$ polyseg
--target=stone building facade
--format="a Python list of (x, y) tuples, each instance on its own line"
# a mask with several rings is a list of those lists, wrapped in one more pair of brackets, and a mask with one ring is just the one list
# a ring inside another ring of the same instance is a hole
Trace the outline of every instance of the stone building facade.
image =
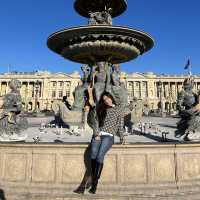
[(79, 73), (75, 72), (71, 74), (59, 73), (51, 73), (47, 71), (40, 71), (36, 72), (14, 72), (10, 73), (0, 74), (0, 96), (2, 97), (9, 92), (9, 85), (8, 87), (9, 82), (13, 77), (21, 81), (22, 85), (20, 93), (21, 93), (23, 104), (25, 110), (31, 112), (35, 110), (51, 110), (51, 105), (54, 100), (63, 98), (63, 96), (67, 96), (69, 101), (73, 103), (73, 92), (75, 88), (78, 84), (81, 78)]
[[(128, 74), (122, 73), (122, 77), (126, 84), (127, 90), (128, 88), (129, 97), (129, 101), (131, 101), (133, 97), (136, 97), (143, 100), (144, 104), (146, 104), (147, 105), (149, 109), (154, 109), (152, 110), (159, 109), (159, 108), (166, 112), (175, 111), (176, 109), (176, 103), (178, 95), (178, 93), (182, 90), (183, 86), (183, 83), (184, 79), (188, 77), (187, 75), (157, 75), (151, 72), (147, 73), (143, 73), (143, 74), (138, 73)], [(194, 75), (194, 92), (197, 92), (200, 88), (200, 76)]]
[[(63, 96), (67, 96), (70, 103), (73, 104), (73, 91), (80, 81), (81, 76), (77, 71), (71, 74), (61, 73), (51, 73), (47, 71), (40, 71), (36, 72), (14, 72), (10, 73), (0, 74), (0, 96), (2, 96), (9, 92), (9, 88), (8, 86), (9, 82), (12, 78), (16, 78), (21, 81), (22, 85), (21, 92), (23, 103), (25, 110), (31, 112), (37, 109), (42, 110), (51, 110), (51, 105), (54, 100), (63, 98)], [(121, 74), (121, 82), (123, 82), (128, 91), (129, 98), (129, 102), (135, 97), (143, 100), (144, 104), (150, 109), (156, 109), (160, 108), (164, 111), (176, 110), (176, 103), (178, 92), (182, 89), (183, 81), (188, 76), (184, 75), (157, 75), (151, 72), (147, 73), (134, 73), (130, 74), (123, 72)], [(194, 90), (200, 90), (200, 76), (194, 76)]]

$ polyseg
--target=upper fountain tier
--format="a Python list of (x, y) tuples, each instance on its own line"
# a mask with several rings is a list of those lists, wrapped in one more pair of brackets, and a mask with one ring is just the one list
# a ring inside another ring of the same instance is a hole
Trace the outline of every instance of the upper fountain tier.
[(61, 55), (65, 58), (77, 62), (87, 64), (93, 64), (97, 62), (106, 61), (114, 64), (117, 63), (121, 63), (129, 61), (146, 52), (152, 48), (154, 43), (153, 39), (146, 33), (137, 30), (131, 29), (125, 27), (115, 26), (96, 25), (94, 26), (87, 26), (77, 27), (69, 29), (65, 29), (57, 32), (51, 35), (48, 39), (47, 46), (53, 51)]
[(105, 10), (105, 9), (107, 10), (109, 9), (112, 17), (116, 17), (120, 15), (127, 9), (127, 5), (126, 0), (76, 0), (74, 4), (74, 7), (77, 12), (82, 16), (89, 18), (90, 17), (89, 13), (92, 12), (92, 13), (97, 12), (101, 12)]
[(89, 17), (88, 26), (83, 26), (66, 29), (57, 32), (51, 35), (48, 39), (47, 44), (50, 49), (56, 53), (60, 54), (65, 58), (79, 63), (93, 65), (97, 62), (102, 62), (100, 61), (108, 62), (114, 64), (123, 63), (132, 60), (146, 52), (152, 48), (154, 44), (154, 42), (151, 36), (144, 32), (125, 27), (112, 25), (112, 17), (116, 17), (125, 11), (127, 7), (126, 0), (75, 0), (74, 6), (78, 13), (84, 16)]

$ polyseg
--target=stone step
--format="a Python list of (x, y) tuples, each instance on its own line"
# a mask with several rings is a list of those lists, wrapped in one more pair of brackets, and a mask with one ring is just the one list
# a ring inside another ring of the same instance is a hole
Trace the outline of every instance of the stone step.
[(152, 193), (147, 194), (143, 194), (123, 195), (118, 195), (112, 194), (114, 195), (98, 194), (88, 194), (90, 193), (82, 194), (71, 194), (63, 196), (40, 195), (14, 195), (7, 195), (9, 196), (3, 198), (0, 194), (0, 200), (200, 200), (200, 192), (193, 193), (195, 192), (187, 193), (181, 192), (176, 194), (161, 195), (157, 195)]

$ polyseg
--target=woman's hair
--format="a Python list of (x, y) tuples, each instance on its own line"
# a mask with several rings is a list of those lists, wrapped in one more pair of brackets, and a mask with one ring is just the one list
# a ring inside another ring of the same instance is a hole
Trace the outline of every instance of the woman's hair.
[(100, 98), (100, 100), (97, 106), (97, 114), (99, 122), (99, 125), (102, 126), (107, 113), (107, 109), (108, 107), (105, 103), (103, 99), (104, 95), (105, 96), (109, 97), (112, 101), (112, 102), (115, 106), (116, 104), (114, 97), (108, 92), (103, 92)]

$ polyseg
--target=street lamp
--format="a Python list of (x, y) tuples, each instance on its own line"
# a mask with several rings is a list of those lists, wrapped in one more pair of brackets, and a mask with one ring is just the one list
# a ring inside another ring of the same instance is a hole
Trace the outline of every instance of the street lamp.
[(38, 94), (40, 86), (40, 82), (38, 79), (35, 84), (35, 112), (38, 112), (37, 104), (38, 100)]

